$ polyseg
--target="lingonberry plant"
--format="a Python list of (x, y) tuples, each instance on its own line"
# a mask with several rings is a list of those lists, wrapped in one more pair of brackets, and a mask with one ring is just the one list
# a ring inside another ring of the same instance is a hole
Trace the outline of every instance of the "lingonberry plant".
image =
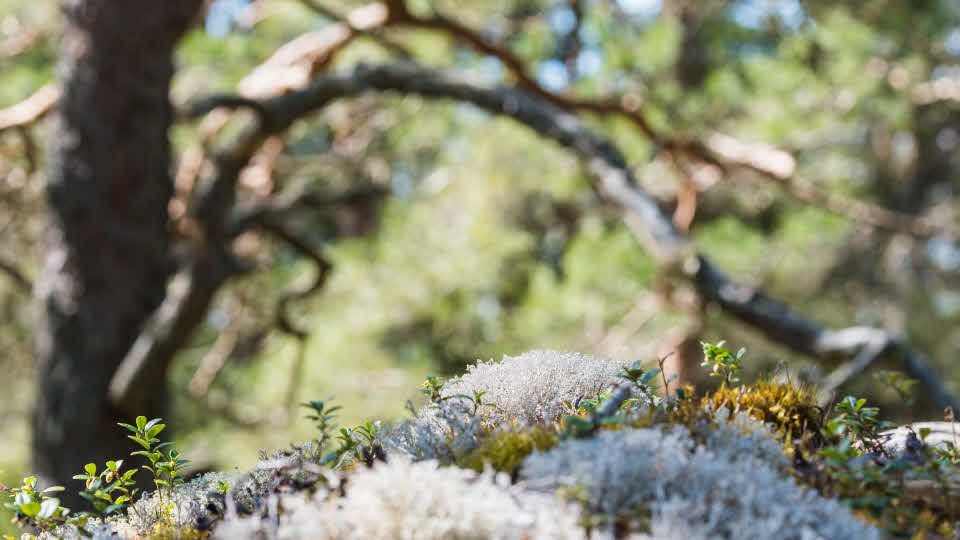
[(721, 341), (715, 344), (701, 342), (705, 358), (701, 366), (711, 367), (711, 377), (722, 377), (722, 386), (726, 387), (733, 383), (739, 382), (739, 378), (735, 377), (736, 373), (742, 370), (742, 358), (746, 351), (745, 348), (741, 348), (735, 355), (723, 347), (726, 341)]
[(121, 470), (123, 460), (111, 461), (106, 462), (104, 469), (98, 475), (96, 463), (90, 463), (85, 466), (85, 474), (74, 475), (73, 479), (85, 481), (85, 489), (79, 493), (81, 497), (89, 501), (100, 516), (106, 516), (123, 509), (127, 508), (138, 492), (137, 488), (129, 489), (136, 484), (133, 477), (138, 470), (132, 469), (125, 472)]
[(189, 460), (182, 458), (177, 450), (169, 449), (165, 454), (162, 450), (174, 444), (173, 442), (162, 442), (156, 437), (166, 427), (161, 418), (156, 418), (148, 421), (145, 416), (138, 416), (135, 421), (135, 425), (123, 423), (117, 423), (133, 433), (129, 438), (139, 444), (144, 449), (130, 454), (145, 457), (149, 461), (149, 465), (143, 465), (142, 468), (148, 470), (152, 475), (161, 503), (159, 512), (165, 512), (170, 510), (172, 493), (175, 486), (184, 483), (184, 477), (182, 471)]

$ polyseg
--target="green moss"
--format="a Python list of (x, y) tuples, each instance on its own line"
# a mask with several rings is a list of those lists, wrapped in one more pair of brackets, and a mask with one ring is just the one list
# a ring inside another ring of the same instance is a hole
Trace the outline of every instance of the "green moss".
[(497, 431), (491, 434), (482, 442), (480, 446), (462, 458), (458, 463), (460, 467), (482, 472), (484, 465), (488, 463), (498, 471), (512, 474), (526, 456), (535, 451), (545, 451), (551, 449), (558, 441), (557, 429), (552, 426), (536, 426), (531, 428), (517, 431), (509, 430)]
[(209, 537), (210, 532), (200, 531), (192, 527), (186, 527), (180, 528), (165, 522), (160, 522), (145, 536), (145, 540), (203, 540)]
[(794, 442), (801, 441), (816, 446), (820, 445), (821, 418), (822, 414), (812, 389), (804, 385), (787, 384), (769, 380), (761, 380), (749, 386), (736, 388), (722, 387), (713, 393), (703, 398), (702, 405), (709, 405), (713, 411), (724, 407), (733, 412), (747, 412), (752, 418), (774, 426), (774, 431), (781, 439), (787, 452), (792, 454)]

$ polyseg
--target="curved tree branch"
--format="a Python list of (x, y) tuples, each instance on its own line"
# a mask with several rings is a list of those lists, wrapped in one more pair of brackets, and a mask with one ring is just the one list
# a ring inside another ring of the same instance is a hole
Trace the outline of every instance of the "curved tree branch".
[(957, 401), (920, 355), (883, 330), (873, 329), (866, 333), (851, 329), (832, 331), (808, 320), (785, 304), (766, 296), (762, 291), (736, 284), (695, 250), (688, 238), (675, 228), (669, 217), (662, 213), (653, 198), (639, 187), (623, 156), (614, 145), (590, 131), (577, 117), (549, 103), (516, 89), (479, 84), (444, 73), (406, 63), (371, 67), (361, 65), (349, 74), (324, 77), (302, 91), (263, 101), (263, 111), (272, 118), (268, 125), (281, 129), (336, 99), (355, 96), (370, 91), (392, 91), (467, 102), (493, 114), (509, 117), (576, 153), (585, 163), (600, 192), (625, 209), (624, 219), (652, 255), (669, 271), (690, 280), (703, 297), (716, 303), (731, 315), (756, 328), (772, 340), (796, 351), (822, 360), (837, 355), (855, 355), (875, 342), (876, 335), (881, 335), (896, 346), (909, 373), (923, 382), (938, 405), (957, 407)]
[(20, 102), (0, 110), (0, 132), (15, 128), (28, 126), (38, 121), (51, 111), (59, 98), (60, 92), (55, 83), (48, 83)]
[(717, 133), (711, 134), (702, 141), (694, 139), (689, 140), (661, 134), (647, 119), (640, 108), (640, 98), (634, 95), (614, 96), (603, 98), (584, 98), (557, 93), (547, 89), (528, 73), (524, 62), (504, 46), (490, 41), (479, 33), (455, 20), (438, 13), (428, 17), (413, 15), (406, 10), (403, 2), (396, 2), (384, 24), (395, 24), (442, 31), (468, 44), (479, 52), (499, 59), (515, 76), (520, 87), (534, 95), (565, 109), (623, 116), (630, 121), (652, 142), (669, 151), (684, 154), (696, 160), (728, 170), (736, 168), (747, 169), (784, 186), (792, 196), (803, 202), (817, 206), (856, 222), (882, 230), (909, 234), (921, 238), (942, 235), (955, 240), (960, 239), (960, 232), (954, 228), (863, 201), (829, 193), (819, 188), (813, 183), (796, 175), (796, 159), (789, 153), (766, 145), (745, 143), (727, 135)]
[(32, 290), (33, 284), (19, 268), (13, 263), (6, 260), (0, 259), (0, 273), (6, 274), (17, 287), (22, 291), (28, 293)]

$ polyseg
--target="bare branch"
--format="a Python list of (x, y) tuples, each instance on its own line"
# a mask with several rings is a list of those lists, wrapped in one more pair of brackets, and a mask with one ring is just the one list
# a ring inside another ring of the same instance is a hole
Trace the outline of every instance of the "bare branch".
[(309, 331), (298, 327), (290, 318), (287, 308), (290, 302), (303, 298), (320, 289), (326, 281), (332, 266), (319, 249), (312, 246), (306, 241), (298, 236), (282, 224), (270, 221), (260, 223), (262, 228), (279, 238), (300, 254), (310, 259), (316, 265), (316, 273), (312, 281), (305, 287), (283, 294), (277, 304), (276, 317), (276, 326), (283, 331), (300, 339), (304, 339), (309, 335)]
[(389, 9), (384, 3), (373, 3), (354, 10), (344, 17), (335, 11), (323, 5), (318, 0), (299, 0), (305, 5), (317, 13), (333, 21), (346, 26), (352, 33), (369, 37), (401, 58), (408, 59), (413, 57), (409, 50), (387, 38), (379, 31), (388, 21)]
[(280, 222), (283, 218), (296, 211), (310, 209), (315, 210), (343, 204), (350, 205), (377, 199), (383, 199), (389, 192), (385, 187), (373, 184), (366, 184), (335, 191), (311, 191), (291, 190), (275, 195), (267, 201), (238, 210), (234, 215), (230, 225), (230, 234), (236, 236), (249, 229), (265, 222)]
[(560, 94), (548, 90), (527, 73), (524, 62), (504, 47), (488, 40), (475, 31), (453, 20), (438, 14), (431, 17), (420, 17), (410, 14), (404, 9), (400, 15), (391, 17), (387, 24), (402, 24), (443, 31), (469, 44), (480, 52), (498, 58), (514, 75), (523, 89), (562, 108), (604, 114), (618, 114), (630, 120), (648, 138), (668, 151), (681, 153), (726, 170), (733, 168), (746, 168), (783, 185), (791, 195), (799, 200), (822, 208), (856, 222), (887, 231), (904, 233), (923, 238), (939, 235), (960, 240), (960, 232), (955, 229), (859, 200), (827, 193), (819, 189), (812, 183), (795, 176), (795, 159), (788, 153), (766, 145), (748, 144), (724, 134), (712, 134), (703, 142), (664, 136), (653, 128), (640, 109), (640, 97), (628, 94), (620, 97), (596, 98), (584, 98)]
[[(143, 407), (137, 401), (136, 389), (151, 380), (162, 379), (175, 353), (186, 341), (204, 317), (217, 290), (233, 275), (243, 270), (228, 251), (230, 240), (234, 237), (231, 216), (235, 206), (237, 182), (252, 158), (269, 138), (290, 126), (286, 118), (280, 118), (263, 108), (263, 103), (248, 96), (282, 94), (291, 89), (271, 70), (277, 63), (288, 65), (290, 49), (281, 48), (266, 62), (254, 70), (262, 84), (249, 89), (240, 96), (220, 96), (201, 101), (186, 109), (186, 115), (195, 117), (216, 109), (251, 108), (260, 120), (238, 135), (228, 147), (205, 157), (201, 151), (183, 176), (193, 198), (180, 214), (196, 228), (187, 263), (171, 282), (165, 299), (146, 325), (112, 377), (108, 391), (112, 405), (137, 413)], [(310, 76), (323, 66), (357, 34), (349, 31), (345, 37), (327, 41), (325, 46), (313, 49), (307, 57), (297, 56), (292, 62), (306, 68)], [(329, 265), (325, 260), (318, 267), (317, 281), (310, 291), (319, 287), (329, 270)], [(288, 323), (285, 307), (290, 300), (282, 300), (280, 323)], [(23, 113), (24, 108), (14, 110), (13, 118), (21, 122), (29, 116)], [(351, 13), (351, 17), (375, 11), (361, 9)], [(0, 129), (2, 124), (4, 110), (0, 112)], [(374, 16), (368, 24), (378, 24)], [(201, 169), (208, 172), (201, 176), (197, 174)], [(285, 324), (291, 330), (296, 330), (292, 324)], [(211, 166), (202, 167), (203, 161)]]
[(59, 98), (60, 92), (58, 87), (53, 83), (49, 83), (35, 92), (31, 96), (16, 104), (0, 110), (0, 132), (23, 126), (28, 126), (38, 121), (51, 111)]
[(0, 42), (0, 59), (9, 59), (24, 53), (40, 41), (47, 37), (47, 33), (34, 30), (24, 30), (13, 36), (8, 38)]
[(292, 247), (297, 252), (313, 261), (316, 268), (314, 278), (307, 286), (284, 293), (278, 301), (275, 311), (275, 324), (279, 329), (295, 338), (298, 342), (297, 356), (292, 370), (286, 396), (286, 405), (288, 409), (295, 407), (295, 399), (299, 388), (306, 357), (306, 342), (310, 331), (297, 326), (292, 320), (288, 311), (289, 304), (296, 300), (305, 298), (323, 287), (329, 275), (332, 266), (319, 249), (315, 248), (280, 223), (271, 221), (267, 221), (260, 224), (263, 228), (276, 236)]
[(133, 414), (144, 409), (145, 404), (140, 402), (138, 388), (164, 380), (167, 367), (174, 355), (187, 341), (198, 324), (203, 320), (216, 292), (232, 273), (224, 246), (218, 246), (218, 250), (206, 258), (197, 260), (188, 268), (177, 274), (171, 281), (164, 301), (148, 321), (135, 342), (111, 378), (108, 388), (108, 399), (118, 409)]
[(255, 99), (236, 95), (217, 95), (193, 102), (183, 113), (187, 118), (194, 118), (202, 116), (218, 108), (235, 109), (244, 108), (248, 108), (261, 115), (263, 112), (261, 103)]
[(335, 55), (360, 35), (370, 35), (392, 50), (400, 50), (401, 56), (409, 56), (399, 45), (392, 45), (384, 38), (377, 36), (376, 28), (385, 24), (389, 15), (389, 9), (382, 3), (372, 3), (354, 10), (342, 18), (318, 5), (314, 7), (332, 18), (338, 18), (339, 22), (327, 26), (320, 30), (306, 33), (283, 45), (241, 81), (238, 86), (241, 96), (265, 98), (304, 88), (316, 74), (322, 71), (328, 66)]
[[(352, 74), (324, 77), (302, 91), (264, 101), (263, 106), (272, 119), (270, 126), (285, 126), (339, 98), (355, 96), (371, 90), (391, 90), (434, 98), (452, 99), (471, 103), (493, 114), (507, 116), (525, 125), (542, 136), (568, 148), (584, 160), (601, 193), (624, 208), (624, 220), (639, 237), (649, 252), (671, 271), (690, 280), (704, 298), (715, 302), (732, 315), (758, 329), (774, 341), (821, 360), (829, 356), (855, 354), (873, 341), (856, 340), (848, 347), (832, 346), (838, 334), (804, 318), (782, 303), (768, 297), (761, 291), (734, 283), (702, 256), (696, 254), (690, 242), (661, 211), (652, 197), (639, 187), (622, 154), (609, 142), (588, 130), (578, 118), (546, 102), (514, 89), (476, 84), (450, 75), (408, 64), (398, 64), (372, 67), (360, 66)], [(957, 402), (920, 355), (901, 344), (898, 348), (907, 371), (927, 385), (932, 397), (941, 406), (956, 406)]]
[(189, 382), (188, 391), (191, 397), (195, 399), (201, 399), (205, 397), (211, 385), (230, 356), (237, 347), (239, 335), (239, 330), (234, 326), (227, 326), (218, 336), (214, 344), (201, 360), (200, 365)]
[(924, 356), (907, 345), (901, 339), (882, 329), (867, 327), (853, 327), (837, 330), (827, 329), (795, 312), (787, 305), (769, 297), (760, 290), (734, 283), (704, 258), (699, 257), (693, 279), (694, 285), (704, 298), (714, 302), (731, 315), (760, 331), (769, 339), (799, 353), (821, 360), (840, 357), (855, 357), (850, 363), (844, 365), (828, 377), (827, 385), (832, 391), (864, 370), (874, 361), (885, 354), (897, 354), (907, 373), (926, 387), (932, 400), (942, 407), (956, 407), (960, 403), (944, 384), (942, 376), (931, 367)]
[(796, 175), (796, 163), (794, 157), (786, 152), (764, 144), (745, 143), (727, 135), (715, 133), (707, 137), (702, 150), (711, 153), (714, 159), (729, 168), (735, 167), (749, 170), (782, 184), (796, 199), (825, 209), (852, 221), (890, 232), (901, 232), (920, 238), (928, 238), (938, 234), (956, 240), (960, 240), (960, 232), (952, 228), (938, 225), (924, 218), (909, 215), (862, 201), (825, 192), (810, 181)]
[(29, 294), (32, 289), (32, 283), (17, 267), (14, 263), (6, 260), (0, 259), (0, 271), (8, 276), (11, 280), (21, 291)]

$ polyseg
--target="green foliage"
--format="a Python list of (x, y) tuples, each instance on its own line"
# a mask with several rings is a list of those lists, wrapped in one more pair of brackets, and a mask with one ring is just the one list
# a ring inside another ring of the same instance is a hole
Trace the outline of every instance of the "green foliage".
[(837, 415), (825, 424), (826, 435), (832, 438), (845, 438), (849, 436), (853, 440), (873, 452), (880, 454), (886, 454), (883, 445), (884, 438), (880, 432), (896, 426), (879, 418), (879, 409), (875, 407), (865, 407), (867, 400), (863, 398), (858, 399), (849, 395), (836, 404), (834, 411)]
[(60, 500), (54, 494), (65, 490), (64, 486), (50, 486), (40, 490), (36, 476), (31, 476), (23, 479), (21, 487), (11, 488), (0, 485), (0, 492), (4, 492), (13, 497), (12, 502), (4, 503), (5, 507), (14, 511), (16, 523), (22, 527), (35, 527), (42, 531), (51, 529), (64, 522), (71, 510), (60, 505)]
[(377, 441), (377, 434), (380, 428), (380, 422), (366, 421), (352, 428), (341, 427), (335, 437), (338, 442), (337, 448), (327, 451), (333, 440), (333, 429), (332, 420), (336, 417), (333, 413), (343, 408), (339, 406), (330, 406), (331, 398), (325, 400), (316, 400), (301, 404), (315, 411), (306, 417), (316, 422), (320, 437), (314, 440), (311, 451), (312, 458), (317, 464), (334, 468), (348, 468), (358, 460), (370, 466), (377, 457), (382, 457), (383, 452)]
[(701, 342), (703, 349), (705, 359), (701, 365), (711, 368), (710, 377), (722, 377), (722, 386), (725, 387), (730, 384), (740, 382), (735, 374), (743, 369), (742, 362), (742, 358), (746, 351), (746, 348), (741, 348), (735, 355), (723, 348), (725, 341), (721, 341), (716, 344), (710, 344), (705, 342)]
[(316, 422), (316, 428), (320, 432), (320, 436), (314, 440), (315, 450), (315, 454), (319, 455), (328, 445), (332, 436), (332, 432), (334, 428), (332, 422), (336, 417), (335, 412), (343, 408), (339, 406), (329, 406), (333, 398), (328, 398), (325, 400), (316, 400), (303, 403), (300, 405), (312, 409), (313, 413), (305, 417)]
[[(574, 402), (565, 401), (564, 404), (571, 413), (563, 418), (563, 430), (560, 437), (588, 437), (599, 429), (610, 429), (627, 423), (635, 427), (648, 423), (656, 416), (672, 410), (677, 401), (657, 398), (657, 376), (660, 376), (665, 388), (669, 388), (669, 383), (676, 379), (676, 374), (668, 378), (663, 374), (664, 358), (657, 359), (659, 367), (646, 370), (638, 360), (621, 368), (620, 377), (630, 382), (602, 392), (595, 396), (583, 396)], [(682, 400), (685, 396), (683, 389), (677, 389), (677, 400)], [(636, 392), (640, 397), (632, 397)]]
[(85, 472), (74, 476), (73, 479), (85, 481), (85, 488), (79, 495), (91, 503), (98, 514), (105, 516), (126, 509), (137, 494), (138, 489), (129, 489), (137, 483), (132, 479), (138, 469), (121, 471), (123, 460), (111, 461), (106, 462), (104, 469), (98, 475), (95, 463), (90, 463), (85, 466)]
[(472, 395), (462, 394), (457, 394), (443, 395), (442, 392), (444, 385), (443, 379), (437, 377), (432, 375), (428, 375), (422, 385), (420, 392), (426, 396), (432, 404), (437, 405), (444, 401), (452, 399), (461, 399), (471, 404), (474, 413), (479, 412), (481, 406), (491, 407), (496, 405), (483, 402), (483, 396), (487, 393), (482, 391), (474, 391)]
[[(117, 423), (134, 434), (127, 437), (139, 444), (144, 449), (130, 453), (132, 456), (137, 455), (142, 457), (149, 462), (141, 467), (151, 473), (161, 503), (158, 509), (158, 517), (163, 517), (163, 513), (171, 511), (173, 505), (171, 501), (172, 494), (175, 487), (184, 483), (184, 477), (182, 471), (190, 461), (183, 458), (177, 450), (169, 447), (175, 443), (169, 442), (161, 442), (156, 436), (166, 428), (159, 417), (148, 421), (145, 416), (138, 416), (135, 421), (135, 425)], [(169, 504), (164, 504), (165, 498)]]
[(894, 391), (899, 398), (907, 405), (913, 405), (915, 401), (914, 388), (918, 383), (917, 380), (909, 378), (900, 372), (887, 370), (881, 370), (873, 374), (874, 379), (880, 382)]

